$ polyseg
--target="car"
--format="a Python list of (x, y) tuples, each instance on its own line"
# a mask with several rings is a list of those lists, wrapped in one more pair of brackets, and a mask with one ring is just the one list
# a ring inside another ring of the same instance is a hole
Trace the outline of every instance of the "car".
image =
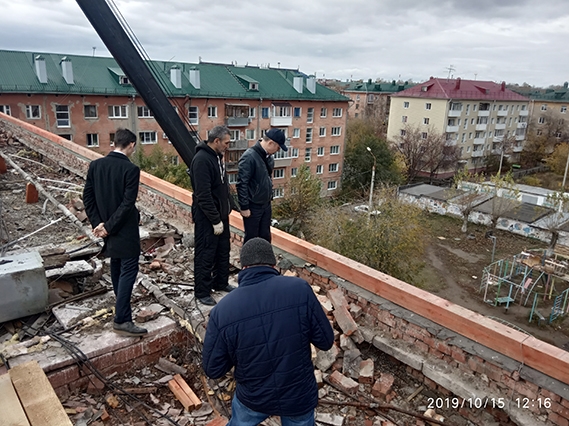
[[(354, 207), (354, 209), (356, 212), (369, 214), (369, 206), (365, 204), (361, 205), (359, 205)], [(381, 212), (377, 210), (373, 210), (370, 215), (375, 216), (379, 215)]]
[(271, 226), (273, 227), (277, 227), (279, 225), (279, 221), (275, 219), (271, 219)]

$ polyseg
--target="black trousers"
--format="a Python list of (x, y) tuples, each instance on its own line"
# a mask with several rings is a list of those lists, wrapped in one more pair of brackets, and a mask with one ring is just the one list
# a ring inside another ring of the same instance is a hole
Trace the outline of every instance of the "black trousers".
[(114, 321), (119, 324), (132, 321), (131, 297), (134, 285), (139, 269), (139, 257), (131, 258), (111, 258), (110, 266), (111, 280), (113, 285), (113, 289), (116, 296), (115, 315)]
[(222, 219), (224, 229), (222, 235), (214, 235), (212, 224), (203, 213), (200, 208), (197, 207), (192, 209), (194, 223), (195, 227), (194, 231), (195, 235), (194, 270), (194, 292), (196, 298), (203, 298), (209, 296), (212, 290), (218, 290), (223, 289), (228, 285), (229, 269), (230, 237), (229, 223), (228, 218)]
[(271, 242), (271, 234), (270, 229), (272, 213), (272, 207), (270, 202), (266, 205), (262, 206), (263, 205), (250, 204), (249, 210), (250, 208), (251, 215), (247, 218), (243, 218), (244, 228), (245, 232), (244, 243), (253, 238), (259, 237)]

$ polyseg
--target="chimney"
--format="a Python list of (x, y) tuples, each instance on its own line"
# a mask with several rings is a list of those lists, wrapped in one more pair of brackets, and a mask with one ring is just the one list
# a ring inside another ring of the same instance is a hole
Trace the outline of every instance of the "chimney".
[(60, 62), (62, 70), (62, 75), (65, 80), (68, 84), (74, 84), (74, 79), (73, 74), (72, 63), (70, 59), (66, 57), (63, 57)]
[(504, 91), (505, 91), (506, 87), (506, 84), (504, 80), (501, 84), (501, 89), (499, 90)]
[(189, 78), (190, 82), (195, 89), (199, 89), (201, 88), (200, 79), (200, 73), (199, 69), (193, 68), (192, 67), (189, 71)]
[(307, 78), (307, 82), (306, 83), (307, 89), (310, 93), (315, 94), (316, 92), (316, 77), (312, 75)]
[(48, 81), (47, 76), (46, 65), (44, 57), (40, 55), (38, 55), (34, 58), (35, 62), (35, 66), (36, 74), (40, 83), (47, 83)]
[(302, 76), (296, 76), (298, 77), (294, 77), (293, 82), (294, 89), (299, 93), (302, 93), (303, 91), (303, 80), (304, 80)]
[(180, 67), (176, 65), (177, 66), (173, 66), (170, 70), (170, 79), (172, 83), (177, 89), (181, 89), (182, 85), (181, 78), (181, 71)]
[(563, 88), (564, 87), (566, 89), (568, 89), (569, 87), (569, 82), (564, 82)]
[(461, 79), (460, 77), (456, 79), (455, 90), (460, 90)]

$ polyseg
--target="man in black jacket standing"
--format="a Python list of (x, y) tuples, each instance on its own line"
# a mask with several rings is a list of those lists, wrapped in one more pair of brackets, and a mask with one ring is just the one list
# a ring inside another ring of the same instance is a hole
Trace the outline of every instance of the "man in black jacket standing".
[(115, 136), (115, 150), (103, 158), (93, 161), (89, 167), (83, 195), (85, 210), (93, 229), (93, 234), (104, 239), (103, 253), (111, 259), (110, 265), (111, 279), (116, 297), (115, 316), (113, 329), (116, 333), (129, 336), (141, 336), (147, 333), (146, 329), (136, 326), (132, 321), (132, 313), (130, 301), (133, 288), (139, 267), (140, 244), (139, 229), (139, 213), (135, 205), (139, 186), (140, 169), (127, 158), (134, 153), (136, 144), (136, 135), (127, 129), (117, 129)]
[(228, 128), (224, 126), (217, 126), (209, 131), (207, 141), (198, 144), (195, 155), (190, 166), (189, 173), (193, 190), (192, 217), (195, 225), (194, 286), (195, 297), (206, 305), (215, 305), (215, 301), (211, 296), (212, 290), (229, 292), (235, 288), (228, 283), (230, 242), (229, 213), (232, 208), (223, 155), (230, 143), (230, 133)]
[(279, 129), (270, 129), (254, 146), (246, 150), (239, 161), (237, 189), (241, 214), (243, 218), (245, 233), (244, 243), (252, 238), (259, 237), (271, 242), (270, 226), (272, 213), (271, 202), (273, 197), (272, 176), (274, 165), (273, 155), (280, 149), (284, 151), (289, 150), (285, 144), (286, 138), (284, 132)]

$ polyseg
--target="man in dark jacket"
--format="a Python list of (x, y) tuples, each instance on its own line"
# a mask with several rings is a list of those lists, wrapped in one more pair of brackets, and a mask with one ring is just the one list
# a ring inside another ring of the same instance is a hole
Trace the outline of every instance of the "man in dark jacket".
[(212, 290), (224, 291), (229, 292), (235, 288), (228, 283), (230, 243), (229, 215), (231, 208), (231, 201), (223, 156), (230, 143), (230, 132), (226, 126), (217, 126), (208, 132), (208, 141), (199, 143), (196, 149), (196, 153), (190, 166), (189, 173), (193, 191), (192, 216), (195, 226), (194, 278), (195, 284), (194, 290), (196, 298), (206, 305), (215, 305), (215, 301), (211, 296)]
[(244, 242), (256, 237), (261, 237), (271, 243), (270, 227), (272, 214), (271, 201), (273, 197), (272, 176), (274, 165), (273, 155), (280, 149), (284, 151), (289, 150), (285, 144), (286, 138), (284, 132), (279, 129), (270, 129), (254, 146), (246, 150), (238, 162), (238, 177), (237, 188), (239, 203), (244, 224), (245, 232)]
[(311, 343), (321, 350), (331, 349), (334, 339), (332, 327), (310, 286), (301, 278), (280, 276), (274, 266), (276, 262), (272, 247), (265, 239), (253, 238), (243, 245), (241, 253), (241, 262), (243, 269), (239, 274), (239, 287), (222, 299), (210, 313), (203, 349), (203, 369), (210, 378), (220, 378), (235, 366), (234, 376), (237, 384), (232, 404), (232, 417), (227, 426), (255, 426), (271, 415), (281, 416), (282, 425), (314, 426), (314, 409), (318, 402), (318, 391), (311, 359)]
[(127, 129), (117, 129), (115, 136), (115, 150), (103, 158), (93, 161), (89, 167), (83, 195), (84, 206), (95, 236), (104, 238), (103, 254), (111, 258), (110, 267), (111, 279), (116, 297), (115, 315), (113, 328), (116, 333), (129, 336), (140, 336), (147, 333), (146, 329), (135, 326), (132, 320), (132, 313), (130, 301), (133, 288), (139, 267), (138, 263), (140, 254), (139, 213), (135, 205), (139, 186), (140, 169), (127, 158), (134, 153), (136, 144), (136, 135)]

